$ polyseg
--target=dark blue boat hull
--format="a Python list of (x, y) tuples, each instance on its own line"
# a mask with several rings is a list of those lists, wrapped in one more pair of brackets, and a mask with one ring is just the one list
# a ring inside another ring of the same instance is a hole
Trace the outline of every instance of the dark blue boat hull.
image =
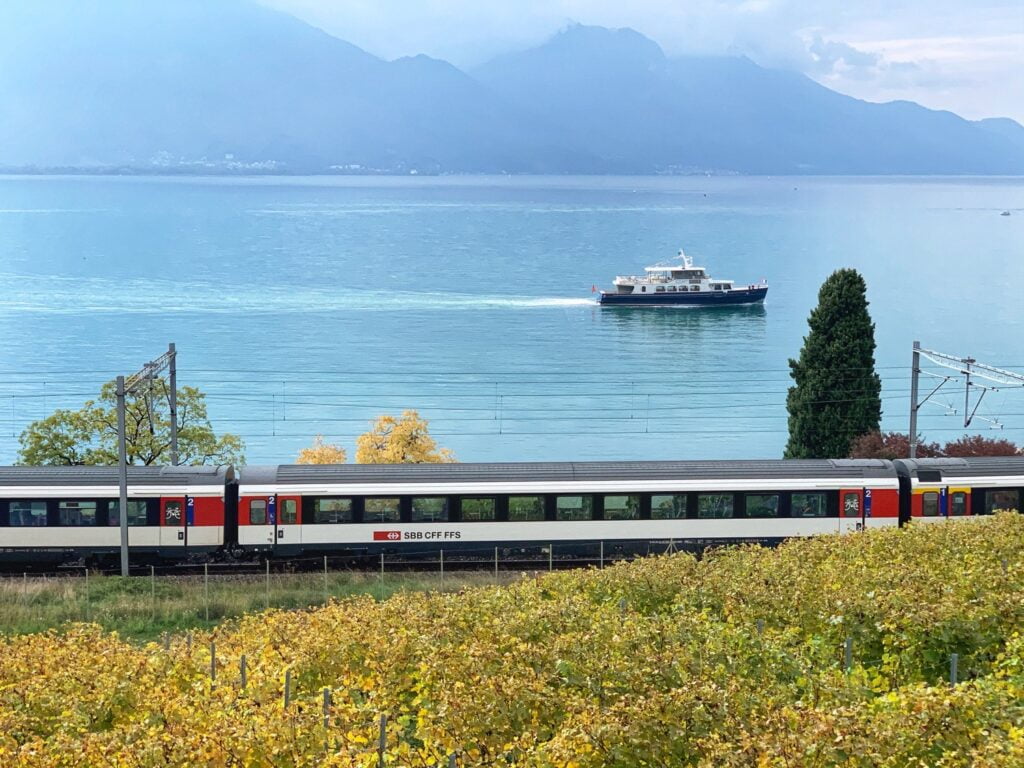
[(726, 292), (714, 291), (694, 293), (690, 292), (623, 294), (601, 292), (599, 304), (606, 306), (728, 306), (759, 303), (764, 301), (768, 288), (761, 287)]

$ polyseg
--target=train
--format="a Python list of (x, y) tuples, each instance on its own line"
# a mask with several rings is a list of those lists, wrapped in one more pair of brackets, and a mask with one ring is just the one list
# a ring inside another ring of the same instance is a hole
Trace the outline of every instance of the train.
[[(986, 515), (1001, 509), (1019, 510), (1024, 486), (1024, 457), (899, 460), (789, 460), (328, 465), (128, 467), (128, 524), (131, 562), (244, 561), (340, 554), (356, 558), (431, 552), (516, 551), (550, 546), (569, 556), (595, 550), (639, 554), (749, 542), (772, 544), (791, 538)], [(119, 474), (115, 467), (72, 466), (28, 467), (0, 467), (0, 564), (9, 567), (115, 564), (120, 554)]]

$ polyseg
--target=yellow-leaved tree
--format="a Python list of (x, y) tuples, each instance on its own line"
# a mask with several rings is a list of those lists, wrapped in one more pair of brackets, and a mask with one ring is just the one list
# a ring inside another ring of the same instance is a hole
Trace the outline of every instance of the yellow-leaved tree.
[(428, 422), (414, 410), (405, 410), (400, 418), (385, 414), (379, 417), (374, 423), (372, 429), (357, 439), (356, 463), (366, 464), (433, 463), (452, 463), (456, 461), (451, 451), (447, 449), (439, 449), (434, 439), (430, 436)]
[(305, 448), (300, 451), (296, 463), (301, 464), (344, 464), (347, 460), (347, 454), (344, 448), (334, 444), (326, 443), (322, 435), (317, 435), (310, 447)]

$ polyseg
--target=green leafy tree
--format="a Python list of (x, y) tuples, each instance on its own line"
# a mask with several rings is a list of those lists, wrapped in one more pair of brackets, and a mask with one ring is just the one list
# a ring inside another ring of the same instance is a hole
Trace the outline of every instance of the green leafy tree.
[[(27, 465), (114, 465), (118, 459), (116, 396), (116, 382), (108, 382), (102, 387), (98, 400), (88, 400), (80, 410), (62, 409), (29, 425), (20, 436), (19, 463)], [(148, 391), (126, 399), (126, 448), (128, 464), (151, 465), (170, 462), (170, 424), (169, 385), (165, 379), (155, 379)], [(177, 401), (179, 464), (244, 464), (244, 442), (234, 434), (215, 435), (208, 417), (204, 394), (194, 387), (179, 387)]]
[(791, 375), (795, 383), (789, 390), (787, 398), (789, 437), (785, 452), (785, 458), (826, 458), (847, 456), (854, 438), (878, 430), (881, 416), (881, 382), (875, 370), (874, 349), (874, 325), (869, 315), (865, 281), (855, 269), (841, 269), (832, 274), (820, 288), (818, 305), (809, 316), (809, 330), (798, 360), (789, 360)]

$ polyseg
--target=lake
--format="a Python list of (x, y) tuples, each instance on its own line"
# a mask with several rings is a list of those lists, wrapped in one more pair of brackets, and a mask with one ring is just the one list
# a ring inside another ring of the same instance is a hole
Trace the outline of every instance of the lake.
[[(836, 267), (856, 267), (867, 279), (883, 383), (884, 429), (907, 431), (911, 343), (1024, 371), (1024, 178), (485, 177), (177, 178), (0, 176), (0, 464), (15, 461), (20, 430), (58, 407), (77, 407), (117, 373), (131, 373), (175, 342), (179, 351), (179, 382), (205, 390), (215, 429), (242, 435), (249, 464), (289, 461), (318, 433), (350, 450), (373, 416), (414, 407), (430, 420), (433, 434), (463, 461), (779, 457), (786, 440), (787, 358), (797, 355), (820, 284)], [(765, 277), (771, 285), (765, 307), (728, 309), (601, 309), (594, 303), (591, 286), (610, 287), (611, 278), (672, 257), (681, 246), (714, 276), (745, 283)], [(963, 385), (948, 384), (921, 413), (925, 438), (944, 441), (962, 435)], [(1024, 442), (1024, 391), (988, 392), (977, 413), (1006, 425), (999, 434), (977, 420), (979, 431)]]

